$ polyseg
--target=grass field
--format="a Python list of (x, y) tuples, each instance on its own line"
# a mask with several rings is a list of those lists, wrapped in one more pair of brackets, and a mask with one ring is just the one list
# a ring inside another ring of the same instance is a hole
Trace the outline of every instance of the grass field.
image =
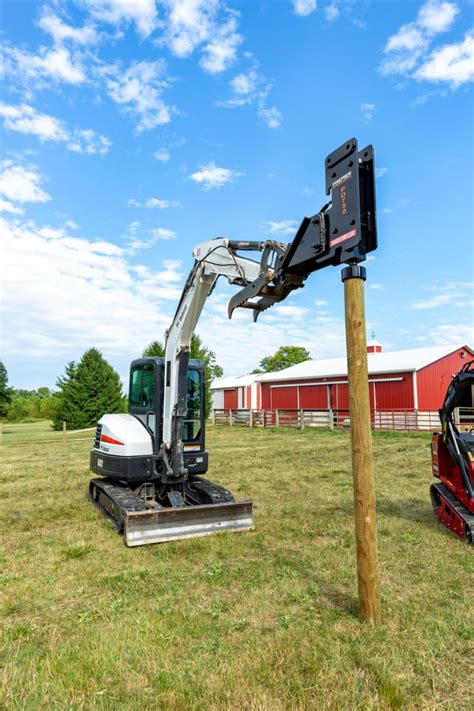
[(349, 435), (346, 431), (214, 429), (208, 435), (212, 479), (230, 488), (239, 498), (254, 498), (256, 531), (129, 549), (84, 497), (88, 480), (88, 452), (93, 435), (63, 441), (61, 434), (31, 444), (2, 440), (2, 488), (3, 706), (8, 709), (271, 709), (465, 709), (472, 708), (472, 549), (440, 527), (432, 515), (429, 498), (430, 470), (429, 436), (420, 434), (376, 433), (374, 441), (383, 614), (383, 625), (375, 630), (357, 621), (357, 607)]

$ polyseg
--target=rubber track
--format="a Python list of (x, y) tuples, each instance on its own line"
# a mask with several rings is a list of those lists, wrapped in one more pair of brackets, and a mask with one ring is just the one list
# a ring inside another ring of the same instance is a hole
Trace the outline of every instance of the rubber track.
[(444, 484), (432, 484), (432, 486), (438, 493), (440, 497), (445, 499), (451, 507), (455, 510), (457, 514), (470, 528), (473, 533), (474, 531), (474, 515), (469, 512), (463, 505), (450, 491)]
[(188, 482), (197, 490), (202, 492), (211, 498), (211, 503), (221, 504), (219, 503), (233, 502), (236, 500), (230, 491), (202, 477), (195, 476)]
[[(137, 497), (129, 487), (119, 485), (112, 480), (105, 478), (98, 478), (90, 481), (89, 490), (89, 499), (94, 506), (99, 509), (105, 517), (113, 523), (118, 532), (123, 533), (124, 527), (125, 515), (127, 511), (145, 511), (146, 507), (142, 500)], [(93, 494), (93, 488), (98, 493), (98, 497)]]

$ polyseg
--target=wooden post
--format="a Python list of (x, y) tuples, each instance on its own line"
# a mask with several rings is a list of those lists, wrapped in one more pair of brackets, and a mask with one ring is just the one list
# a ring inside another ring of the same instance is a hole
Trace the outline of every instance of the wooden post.
[(300, 429), (303, 430), (305, 429), (305, 422), (304, 415), (304, 411), (302, 408), (300, 411)]
[(233, 422), (232, 421), (232, 409), (230, 409), (229, 412), (229, 426), (232, 426)]
[(334, 430), (334, 418), (333, 411), (334, 410), (330, 409), (328, 411), (328, 422), (329, 428), (330, 430)]
[(216, 414), (215, 409), (212, 410), (211, 419), (212, 425), (215, 425), (216, 421)]
[(279, 427), (280, 425), (280, 420), (279, 411), (277, 408), (275, 411), (275, 423), (276, 427)]
[(364, 300), (365, 269), (357, 265), (350, 265), (342, 270), (342, 280), (344, 284), (345, 312), (351, 435), (357, 557), (357, 566), (359, 601), (359, 612), (361, 619), (375, 625), (380, 623), (380, 599), (377, 552), (376, 514), (372, 455), (372, 443), (366, 343), (366, 330)]
[(251, 408), (249, 411), (249, 427), (252, 428), (253, 426), (253, 411)]

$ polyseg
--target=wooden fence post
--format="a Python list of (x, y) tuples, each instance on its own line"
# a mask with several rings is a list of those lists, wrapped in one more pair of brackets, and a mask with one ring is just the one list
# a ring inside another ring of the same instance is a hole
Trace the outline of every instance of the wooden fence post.
[(232, 416), (232, 409), (230, 409), (229, 412), (229, 426), (232, 426), (233, 425)]
[(376, 514), (372, 452), (372, 442), (366, 342), (366, 329), (364, 299), (364, 283), (366, 276), (366, 268), (353, 264), (343, 269), (341, 275), (344, 288), (350, 414), (350, 420), (354, 493), (359, 601), (359, 612), (361, 619), (375, 625), (380, 623), (380, 598), (377, 553)]
[(333, 411), (334, 410), (330, 409), (328, 411), (328, 422), (329, 428), (330, 430), (334, 430), (334, 418)]
[(212, 412), (211, 417), (211, 421), (212, 425), (215, 425), (216, 421), (216, 416), (215, 409), (213, 409)]
[(279, 411), (277, 408), (275, 411), (275, 425), (276, 427), (280, 427), (280, 418)]
[(249, 427), (252, 428), (253, 426), (253, 411), (251, 408), (249, 411)]
[(304, 411), (302, 408), (300, 411), (300, 427), (302, 431), (303, 429), (304, 431), (305, 427)]

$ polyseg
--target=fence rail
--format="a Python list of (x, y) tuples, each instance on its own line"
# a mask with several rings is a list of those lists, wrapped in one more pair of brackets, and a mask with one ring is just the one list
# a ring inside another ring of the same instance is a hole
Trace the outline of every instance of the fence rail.
[(61, 430), (54, 430), (49, 420), (29, 423), (10, 423), (6, 422), (0, 423), (0, 444), (13, 444), (48, 443), (64, 441), (81, 440), (88, 440), (92, 441), (95, 427), (86, 428), (77, 430), (68, 430), (64, 422)]
[[(214, 409), (212, 413), (212, 423), (231, 426), (256, 427), (293, 427), (303, 429), (307, 427), (337, 428), (350, 427), (350, 415), (349, 410), (279, 409), (266, 410), (260, 409)], [(431, 431), (440, 428), (440, 423), (438, 411), (404, 410), (371, 410), (371, 421), (373, 429), (380, 430), (423, 431)], [(474, 426), (474, 408), (458, 408), (454, 413), (455, 422), (460, 429), (468, 429)]]

